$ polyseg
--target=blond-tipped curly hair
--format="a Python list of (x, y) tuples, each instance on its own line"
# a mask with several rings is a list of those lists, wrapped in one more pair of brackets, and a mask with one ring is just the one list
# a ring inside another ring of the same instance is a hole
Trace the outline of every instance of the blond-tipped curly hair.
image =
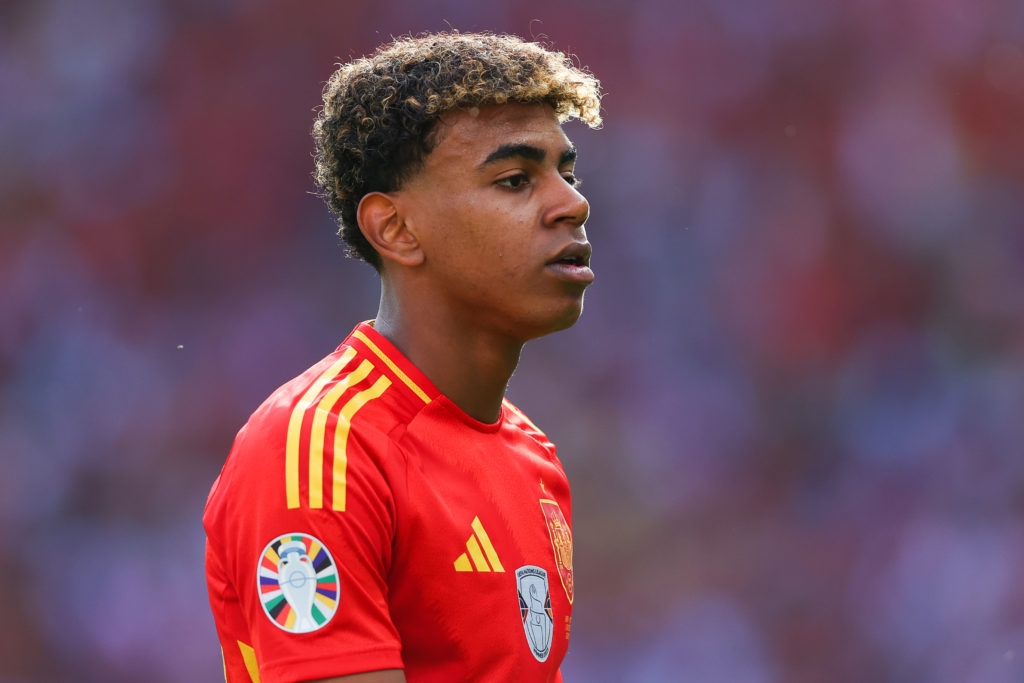
[(437, 143), (432, 133), (441, 115), (451, 109), (509, 102), (549, 104), (562, 122), (576, 117), (595, 129), (601, 124), (599, 83), (592, 74), (575, 66), (566, 55), (510, 35), (448, 32), (396, 39), (380, 47), (373, 55), (338, 66), (323, 91), (323, 106), (312, 128), (316, 149), (315, 181), (325, 201), (338, 219), (348, 255), (361, 259), (380, 269), (380, 256), (360, 232), (355, 211), (363, 196), (372, 191), (393, 192), (418, 169)]

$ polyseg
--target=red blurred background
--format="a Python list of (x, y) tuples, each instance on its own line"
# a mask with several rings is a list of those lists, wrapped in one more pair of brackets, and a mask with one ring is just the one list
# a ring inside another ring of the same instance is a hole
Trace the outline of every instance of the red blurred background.
[(1020, 681), (1024, 674), (1024, 4), (1010, 0), (696, 0), (689, 2), (350, 2), (38, 0), (7, 2), (0, 9), (0, 396), (0, 681), (217, 681), (220, 664), (202, 569), (201, 507), (239, 426), (269, 392), (333, 348), (354, 324), (376, 312), (377, 281), (370, 267), (343, 258), (329, 214), (313, 193), (310, 127), (322, 85), (337, 62), (365, 54), (394, 34), (446, 29), (508, 31), (549, 41), (591, 67), (606, 88), (604, 130), (566, 127), (579, 148), (597, 279), (577, 327), (528, 346), (509, 394), (555, 440), (574, 486), (577, 598), (566, 680), (742, 682), (797, 681)]

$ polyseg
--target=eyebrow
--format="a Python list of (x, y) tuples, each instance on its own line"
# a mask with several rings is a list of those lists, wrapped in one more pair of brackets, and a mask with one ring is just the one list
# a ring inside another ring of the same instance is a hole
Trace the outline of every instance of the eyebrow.
[[(507, 144), (499, 147), (488, 156), (478, 168), (482, 168), (495, 162), (512, 158), (523, 158), (538, 163), (543, 162), (547, 153), (541, 148), (527, 144)], [(579, 152), (574, 146), (563, 151), (559, 158), (559, 166), (576, 161)]]

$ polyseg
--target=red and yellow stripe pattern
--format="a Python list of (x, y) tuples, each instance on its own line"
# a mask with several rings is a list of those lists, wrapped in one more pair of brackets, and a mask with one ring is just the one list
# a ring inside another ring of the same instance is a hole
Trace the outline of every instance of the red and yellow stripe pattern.
[[(352, 389), (364, 381), (376, 369), (370, 361), (363, 360), (347, 374), (341, 375), (352, 363), (358, 352), (349, 346), (332, 365), (313, 382), (293, 409), (289, 422), (286, 442), (285, 475), (287, 508), (292, 509), (300, 507), (300, 461), (304, 430), (309, 434), (307, 454), (308, 478), (307, 506), (311, 508), (324, 508), (324, 464), (325, 450), (330, 449), (333, 459), (331, 470), (332, 509), (344, 512), (346, 504), (347, 443), (352, 420), (361, 408), (384, 393), (392, 381), (382, 374), (367, 388), (352, 393)], [(328, 435), (328, 419), (331, 415), (335, 417), (332, 434)], [(335, 410), (340, 402), (342, 408)]]
[[(348, 457), (347, 448), (352, 422), (358, 412), (368, 404), (383, 395), (392, 384), (392, 378), (368, 358), (357, 361), (357, 349), (349, 345), (332, 365), (311, 384), (294, 407), (289, 420), (286, 441), (285, 474), (286, 502), (288, 510), (301, 507), (301, 469), (304, 460), (307, 467), (307, 507), (317, 509), (324, 508), (325, 491), (328, 485), (331, 491), (331, 510), (342, 511), (346, 510)], [(368, 337), (357, 329), (353, 334), (392, 374), (426, 404), (430, 402), (429, 396)], [(324, 482), (324, 463), (329, 454), (331, 459), (329, 485)]]

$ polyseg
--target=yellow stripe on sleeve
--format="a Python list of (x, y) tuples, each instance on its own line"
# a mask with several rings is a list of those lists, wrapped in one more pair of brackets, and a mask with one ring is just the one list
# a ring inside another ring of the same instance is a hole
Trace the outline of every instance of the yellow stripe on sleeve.
[(241, 641), (237, 641), (238, 646), (246, 669), (250, 677), (251, 683), (260, 683), (260, 677), (255, 652), (253, 648)]
[(335, 404), (350, 387), (360, 382), (367, 377), (374, 367), (370, 361), (364, 360), (353, 372), (347, 375), (341, 380), (328, 392), (317, 406), (312, 425), (310, 444), (308, 479), (309, 486), (308, 503), (310, 508), (323, 508), (323, 456), (325, 441), (325, 435), (327, 418)]
[(387, 356), (365, 334), (358, 330), (352, 333), (356, 338), (363, 342), (366, 346), (386, 364), (389, 369), (425, 403), (430, 404), (430, 397)]
[(306, 412), (322, 389), (336, 376), (340, 373), (356, 354), (356, 349), (349, 347), (335, 363), (316, 380), (303, 396), (293, 410), (289, 421), (286, 444), (285, 473), (287, 509), (299, 508), (299, 449), (303, 419)]
[(347, 442), (353, 417), (366, 404), (382, 395), (387, 388), (391, 385), (391, 381), (385, 376), (381, 376), (370, 388), (358, 393), (347, 402), (340, 412), (335, 429), (333, 468), (332, 509), (343, 512), (346, 508), (347, 466)]

